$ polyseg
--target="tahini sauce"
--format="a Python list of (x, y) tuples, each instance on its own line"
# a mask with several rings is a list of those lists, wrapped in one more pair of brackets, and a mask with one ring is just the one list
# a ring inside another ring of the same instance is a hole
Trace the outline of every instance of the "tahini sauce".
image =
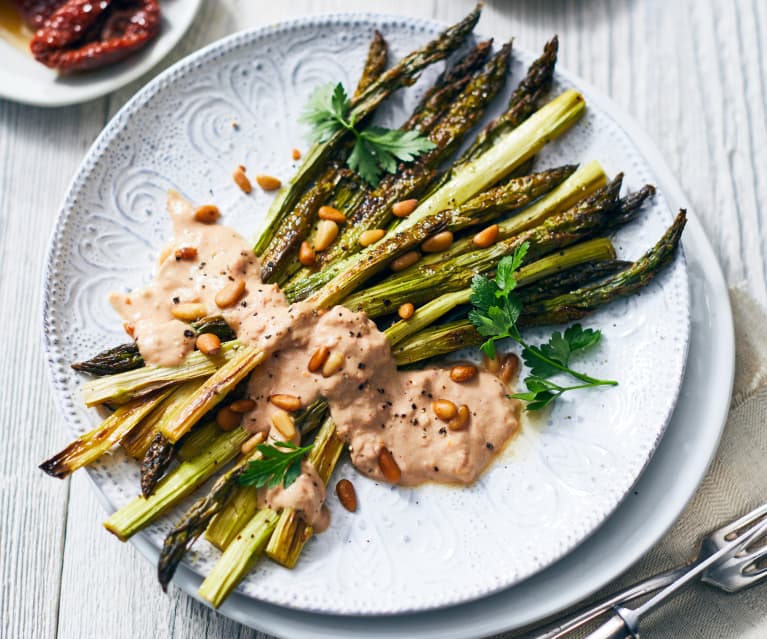
[[(415, 485), (426, 481), (472, 484), (519, 427), (519, 402), (506, 398), (507, 390), (498, 378), (484, 371), (465, 384), (452, 382), (447, 369), (432, 367), (417, 371), (398, 371), (386, 337), (365, 315), (339, 306), (319, 311), (302, 302), (290, 306), (277, 286), (261, 283), (259, 262), (242, 236), (227, 226), (195, 222), (193, 206), (176, 192), (169, 192), (168, 206), (175, 237), (157, 267), (155, 278), (149, 286), (123, 294), (113, 293), (109, 300), (132, 331), (146, 364), (170, 366), (179, 364), (194, 347), (194, 337), (185, 323), (174, 318), (170, 311), (175, 303), (203, 303), (209, 315), (221, 314), (243, 342), (255, 345), (267, 352), (267, 360), (253, 372), (247, 393), (257, 407), (244, 417), (243, 426), (252, 432), (267, 432), (272, 440), (279, 434), (271, 427), (271, 416), (276, 409), (268, 400), (272, 394), (285, 393), (299, 398), (303, 407), (320, 397), (327, 399), (339, 436), (348, 444), (353, 465), (368, 477), (384, 479), (377, 462), (382, 446), (390, 450), (401, 470), (401, 485)], [(262, 501), (278, 509), (289, 505), (299, 510), (308, 522), (320, 529), (327, 524), (324, 487), (309, 462), (304, 462), (302, 474), (292, 487), (262, 493)], [(470, 407), (469, 425), (454, 432), (432, 412), (432, 401), (443, 398)], [(308, 371), (307, 362), (320, 345), (344, 354), (343, 368), (327, 378)], [(218, 291), (235, 279), (244, 279), (247, 287), (241, 299), (231, 308), (219, 309), (213, 300)], [(195, 246), (198, 255), (192, 260), (176, 260), (175, 249)]]

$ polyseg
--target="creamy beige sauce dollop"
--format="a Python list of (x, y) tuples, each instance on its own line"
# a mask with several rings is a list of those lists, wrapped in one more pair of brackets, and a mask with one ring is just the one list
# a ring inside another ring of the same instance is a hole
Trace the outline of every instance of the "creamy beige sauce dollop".
[[(266, 361), (253, 372), (247, 394), (257, 405), (242, 422), (250, 432), (267, 432), (272, 439), (280, 435), (271, 426), (271, 416), (276, 409), (269, 401), (269, 396), (282, 393), (299, 397), (302, 407), (323, 396), (327, 401), (339, 435), (349, 446), (353, 465), (364, 474), (377, 479), (384, 479), (377, 460), (383, 446), (391, 451), (402, 472), (400, 484), (413, 485), (428, 481), (465, 484), (473, 482), (518, 429), (520, 403), (507, 398), (507, 390), (497, 377), (482, 371), (470, 382), (453, 383), (446, 368), (431, 367), (418, 371), (398, 371), (385, 335), (362, 313), (355, 313), (339, 305), (327, 310), (316, 310), (303, 303), (289, 304), (277, 286), (261, 283), (259, 263), (246, 241), (235, 230), (219, 224), (207, 225), (194, 220), (194, 207), (176, 192), (169, 193), (168, 206), (175, 238), (159, 263), (153, 282), (145, 288), (109, 296), (112, 305), (132, 330), (142, 356), (148, 364), (177, 365), (194, 348), (194, 339), (185, 323), (174, 318), (171, 311), (175, 303), (202, 303), (210, 315), (222, 314), (241, 341), (258, 346), (268, 354)], [(325, 489), (312, 466), (305, 461), (302, 474), (292, 487), (264, 493), (263, 501), (277, 508), (296, 507), (311, 525), (326, 526)], [(470, 407), (470, 424), (454, 432), (432, 412), (432, 401), (443, 398)], [(344, 354), (343, 368), (328, 377), (308, 371), (308, 361), (319, 346)], [(214, 300), (216, 293), (235, 279), (245, 279), (247, 289), (237, 304), (220, 310)], [(175, 259), (176, 248), (195, 247), (198, 255), (192, 260)]]

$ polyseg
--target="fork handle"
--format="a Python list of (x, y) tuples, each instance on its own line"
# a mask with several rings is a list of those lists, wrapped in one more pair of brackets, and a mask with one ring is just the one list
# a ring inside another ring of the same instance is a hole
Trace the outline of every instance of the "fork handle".
[(621, 615), (616, 614), (594, 632), (588, 635), (585, 639), (638, 639), (639, 635), (632, 632)]
[(627, 603), (639, 597), (650, 594), (662, 589), (674, 582), (688, 570), (690, 566), (682, 566), (652, 576), (606, 598), (590, 606), (566, 621), (542, 634), (536, 635), (533, 639), (560, 639), (576, 629), (581, 627), (619, 605)]

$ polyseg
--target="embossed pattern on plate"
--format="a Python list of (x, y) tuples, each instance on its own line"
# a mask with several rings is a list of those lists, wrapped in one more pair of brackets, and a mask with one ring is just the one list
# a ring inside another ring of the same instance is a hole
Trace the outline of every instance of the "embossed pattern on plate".
[[(431, 485), (411, 490), (385, 486), (356, 475), (348, 463), (342, 463), (334, 478), (354, 476), (361, 508), (354, 516), (343, 510), (333, 495), (328, 499), (334, 519), (330, 529), (310, 543), (297, 569), (289, 572), (264, 560), (240, 586), (242, 593), (268, 602), (308, 610), (348, 614), (387, 614), (433, 608), (470, 600), (509, 586), (551, 564), (590, 534), (620, 502), (649, 460), (673, 409), (684, 369), (689, 333), (689, 298), (685, 264), (682, 257), (638, 297), (609, 306), (586, 323), (604, 330), (604, 344), (587, 361), (593, 375), (621, 380), (617, 388), (583, 393), (562, 402), (550, 415), (527, 420), (520, 435), (475, 486), (465, 489)], [(432, 23), (384, 16), (341, 15), (303, 19), (232, 36), (187, 58), (154, 80), (118, 113), (90, 150), (68, 193), (52, 237), (45, 280), (44, 333), (51, 378), (70, 436), (93, 427), (98, 416), (81, 405), (78, 388), (83, 380), (69, 371), (67, 364), (122, 339), (119, 320), (106, 303), (107, 292), (147, 282), (155, 256), (170, 231), (164, 212), (165, 191), (172, 186), (197, 202), (215, 201), (225, 213), (225, 222), (252, 234), (271, 197), (257, 190), (246, 198), (231, 181), (231, 169), (242, 162), (252, 173), (266, 171), (287, 178), (294, 170), (289, 151), (302, 143), (303, 129), (295, 123), (308, 94), (320, 82), (341, 80), (353, 86), (373, 27), (381, 29), (398, 57), (435, 34)], [(598, 158), (610, 174), (622, 169), (632, 190), (653, 179), (652, 171), (625, 133), (605, 112), (592, 108), (576, 128), (541, 154), (538, 167)], [(114, 508), (135, 497), (138, 480), (137, 466), (117, 451), (88, 470)], [(636, 258), (661, 235), (673, 217), (660, 193), (638, 222), (618, 235), (615, 242), (621, 257)], [(440, 69), (434, 68), (411, 90), (397, 94), (380, 116), (382, 123), (401, 122), (424, 86)], [(190, 558), (192, 568), (206, 575), (219, 553), (202, 541)], [(145, 532), (157, 547), (182, 509), (178, 509)], [(510, 89), (534, 56), (515, 50)], [(558, 76), (557, 91), (571, 84)], [(544, 338), (543, 330), (531, 334), (531, 341)]]

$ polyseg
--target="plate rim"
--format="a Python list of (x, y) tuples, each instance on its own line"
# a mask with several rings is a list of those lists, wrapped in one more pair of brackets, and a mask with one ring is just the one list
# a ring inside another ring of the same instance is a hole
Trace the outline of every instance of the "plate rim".
[[(405, 22), (409, 27), (439, 29), (445, 26), (436, 20), (373, 12), (335, 12), (291, 19), (238, 32), (220, 39), (188, 55), (161, 73), (132, 97), (121, 109), (95, 140), (90, 149), (96, 149), (114, 126), (123, 118), (129, 116), (128, 109), (136, 110), (164, 86), (166, 80), (172, 77), (180, 65), (188, 67), (213, 50), (219, 49), (228, 50), (230, 43), (244, 36), (266, 36), (273, 30), (324, 23), (340, 19), (373, 22)], [(63, 202), (60, 213), (49, 240), (47, 261), (43, 277), (44, 282), (49, 281), (50, 271), (53, 263), (52, 252), (63, 221), (67, 216), (61, 215), (72, 203), (70, 194), (75, 186), (80, 184), (91, 164), (84, 161), (71, 183)], [(675, 394), (662, 428), (651, 449), (637, 477), (641, 476), (663, 436), (677, 402), (686, 364), (690, 333), (688, 327), (684, 347), (683, 363), (680, 373), (680, 381), (675, 388)], [(559, 67), (557, 72), (567, 80), (575, 84), (597, 102), (601, 94), (580, 78)], [(49, 306), (46, 298), (43, 305), (43, 333), (44, 347), (47, 355), (51, 346), (48, 316)], [(448, 602), (412, 609), (416, 611), (437, 610), (443, 606), (462, 605), (472, 599), (468, 597), (455, 605)], [(630, 485), (600, 522), (612, 516), (630, 490)], [(689, 290), (685, 287), (686, 301), (686, 320), (689, 328), (690, 319)], [(574, 549), (577, 545), (570, 548), (541, 570), (545, 570)], [(620, 123), (613, 110), (602, 108), (609, 117)], [(103, 504), (108, 501), (99, 488), (98, 495)], [(49, 380), (53, 382), (54, 370), (48, 365)], [(590, 537), (598, 527), (580, 540), (578, 545)], [(481, 593), (479, 598), (491, 595), (498, 590)], [(380, 613), (358, 613), (363, 616), (375, 616)], [(656, 172), (654, 163), (649, 163), (650, 168)], [(55, 394), (57, 403), (63, 401)], [(690, 282), (685, 268), (685, 279)], [(106, 511), (113, 510), (110, 504)], [(98, 162), (98, 156), (91, 159)], [(633, 142), (635, 137), (628, 135)], [(47, 289), (43, 286), (44, 296)]]
[[(179, 0), (191, 4), (191, 9), (186, 20), (180, 24), (170, 25), (168, 37), (164, 42), (164, 50), (154, 56), (151, 51), (145, 59), (129, 66), (115, 78), (105, 83), (98, 88), (88, 84), (69, 88), (68, 97), (54, 98), (50, 99), (44, 96), (38, 98), (24, 94), (14, 93), (13, 88), (14, 84), (10, 83), (7, 87), (0, 83), (0, 98), (19, 104), (45, 108), (56, 108), (76, 105), (88, 102), (108, 95), (122, 88), (146, 74), (156, 67), (172, 52), (183, 36), (187, 33), (197, 17), (204, 0)], [(16, 49), (13, 45), (6, 42), (7, 46)], [(149, 83), (155, 78), (151, 78), (146, 82)], [(128, 101), (133, 100), (134, 95)]]

